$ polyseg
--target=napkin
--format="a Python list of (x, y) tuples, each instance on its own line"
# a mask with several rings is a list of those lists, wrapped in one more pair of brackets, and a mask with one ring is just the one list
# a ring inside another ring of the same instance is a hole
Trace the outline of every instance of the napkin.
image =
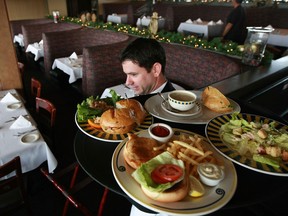
[(214, 21), (210, 21), (209, 23), (208, 21), (208, 25), (215, 25), (215, 22)]
[(20, 115), (10, 127), (10, 129), (17, 129), (30, 127), (32, 126), (31, 122), (21, 115)]
[(10, 104), (19, 102), (19, 100), (13, 96), (9, 91), (1, 100), (1, 102), (5, 103), (9, 103)]
[(69, 58), (72, 59), (78, 59), (78, 57), (76, 53), (74, 51), (70, 56)]
[(223, 24), (222, 20), (219, 20), (215, 23), (218, 24)]
[(199, 17), (196, 21), (198, 23), (202, 23), (202, 21)]
[(273, 29), (272, 25), (269, 25), (265, 28)]
[(189, 20), (186, 20), (186, 23), (193, 23), (191, 19), (187, 19)]

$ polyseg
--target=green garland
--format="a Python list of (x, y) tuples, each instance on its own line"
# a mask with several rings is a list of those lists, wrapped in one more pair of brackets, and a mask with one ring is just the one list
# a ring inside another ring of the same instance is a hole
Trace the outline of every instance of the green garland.
[[(101, 21), (102, 22), (94, 22), (90, 21), (83, 24), (80, 18), (75, 18), (71, 17), (61, 16), (59, 21), (73, 23), (92, 28), (103, 30), (109, 30), (117, 32), (121, 32), (127, 34), (144, 37), (152, 37), (162, 42), (171, 43), (176, 43), (186, 45), (195, 48), (207, 49), (208, 50), (226, 55), (236, 58), (241, 59), (243, 52), (243, 45), (240, 45), (231, 41), (226, 42), (222, 42), (221, 37), (216, 37), (210, 41), (192, 36), (185, 36), (180, 33), (170, 32), (163, 30), (159, 31), (156, 35), (152, 35), (147, 28), (140, 29), (136, 27), (126, 24), (114, 24), (110, 22), (105, 23)], [(273, 54), (266, 50), (263, 59), (263, 63), (267, 64), (271, 62), (273, 58)], [(53, 15), (49, 15), (48, 18), (53, 19)]]

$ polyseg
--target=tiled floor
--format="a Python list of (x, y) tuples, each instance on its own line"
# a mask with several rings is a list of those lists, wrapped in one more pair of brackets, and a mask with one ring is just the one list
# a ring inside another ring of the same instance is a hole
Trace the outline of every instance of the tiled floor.
[[(81, 96), (70, 85), (56, 80), (49, 74), (45, 74), (39, 62), (34, 62), (33, 58), (26, 59), (26, 55), (18, 54), (18, 59), (25, 64), (25, 68), (24, 83), (25, 89), (24, 93), (28, 96), (27, 100), (29, 100), (30, 84), (30, 80), (32, 76), (40, 80), (42, 84), (42, 97), (51, 100), (55, 105), (57, 109), (56, 130), (56, 147), (53, 151), (57, 158), (59, 163), (59, 168), (63, 167), (75, 160), (73, 149), (73, 140), (77, 127), (74, 122), (74, 117), (77, 104), (82, 101)], [(38, 216), (55, 216), (60, 215), (65, 201), (64, 196), (57, 191), (47, 179), (42, 176), (38, 169), (28, 174), (28, 189), (34, 215)], [(211, 215), (224, 216), (232, 215), (235, 216), (241, 215), (254, 216), (264, 216), (285, 215), (283, 210), (285, 206), (285, 194), (282, 199), (278, 199), (271, 198), (271, 201), (251, 207), (245, 207), (238, 209), (219, 210)], [(128, 216), (130, 211), (131, 204), (123, 197), (112, 192), (109, 192), (104, 209), (103, 216)], [(94, 182), (79, 194), (79, 199), (92, 211), (96, 214), (97, 210), (103, 190), (102, 186)], [(68, 216), (75, 216), (82, 215), (72, 205), (69, 209)], [(21, 211), (18, 215), (25, 215)], [(79, 176), (84, 176), (87, 174), (83, 173)]]
[[(76, 160), (75, 159), (73, 148), (73, 142), (74, 136), (77, 130), (77, 127), (74, 121), (74, 117), (77, 105), (82, 99), (81, 95), (67, 84), (58, 81), (49, 74), (45, 74), (41, 66), (42, 62), (34, 62), (33, 58), (26, 58), (25, 54), (18, 53), (18, 59), (25, 64), (24, 81), (24, 94), (26, 97), (27, 102), (29, 102), (30, 88), (30, 80), (32, 76), (38, 79), (42, 84), (42, 92), (41, 97), (49, 99), (57, 107), (56, 126), (56, 148), (52, 150), (59, 163), (57, 170), (67, 165)], [(54, 216), (61, 215), (65, 200), (64, 196), (57, 190), (52, 185), (40, 172), (40, 170), (36, 170), (28, 174), (28, 189), (33, 211), (36, 216)], [(119, 215), (125, 216), (129, 215), (131, 205), (130, 202), (123, 197), (112, 192), (108, 193), (106, 204), (104, 208), (103, 216), (115, 215), (115, 211)], [(103, 187), (94, 182), (78, 194), (79, 200), (89, 208), (96, 215), (103, 191)], [(68, 216), (83, 215), (71, 205), (69, 208)], [(82, 176), (87, 176), (84, 172), (79, 175)], [(25, 215), (21, 211), (18, 215)]]

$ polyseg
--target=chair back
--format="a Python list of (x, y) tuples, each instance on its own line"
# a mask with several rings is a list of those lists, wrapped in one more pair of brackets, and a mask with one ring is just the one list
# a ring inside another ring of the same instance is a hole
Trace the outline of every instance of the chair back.
[(30, 207), (26, 190), (24, 184), (21, 165), (20, 158), (19, 156), (15, 157), (15, 158), (1, 166), (0, 167), (0, 179), (2, 178), (9, 177), (7, 176), (15, 171), (15, 175), (7, 179), (3, 180), (0, 181), (0, 215), (7, 215), (12, 213), (24, 206), (25, 206), (29, 215), (32, 215), (32, 211)]
[(38, 97), (36, 97), (36, 111), (38, 115), (44, 114), (43, 115), (43, 117), (48, 115), (48, 121), (50, 121), (50, 127), (54, 127), (56, 120), (56, 109), (53, 103), (52, 104), (49, 100)]
[(34, 97), (40, 97), (41, 95), (41, 93), (42, 85), (40, 81), (32, 77), (31, 80), (31, 95)]

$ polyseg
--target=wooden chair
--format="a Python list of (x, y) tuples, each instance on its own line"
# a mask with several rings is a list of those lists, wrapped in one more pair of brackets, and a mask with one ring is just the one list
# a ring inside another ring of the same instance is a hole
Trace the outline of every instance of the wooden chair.
[(29, 202), (28, 197), (24, 184), (21, 165), (20, 159), (19, 155), (13, 159), (0, 167), (0, 179), (6, 176), (15, 171), (15, 176), (13, 176), (7, 179), (3, 180), (0, 181), (0, 215), (10, 215), (14, 212), (21, 210), (19, 209), (25, 207), (29, 215), (32, 215), (32, 211)]
[(56, 122), (56, 113), (57, 111), (53, 103), (52, 104), (49, 100), (38, 97), (36, 97), (36, 113), (35, 118), (39, 129), (43, 137), (46, 142), (52, 149), (52, 150), (56, 148), (55, 143), (55, 137), (54, 130)]
[[(76, 185), (76, 180), (78, 173), (80, 169), (80, 165), (76, 162), (74, 162), (74, 163), (56, 173), (50, 175), (46, 168), (42, 167), (41, 170), (42, 174), (47, 177), (48, 180), (67, 198), (62, 212), (62, 216), (65, 216), (67, 213), (69, 205), (69, 203), (82, 212), (84, 215), (88, 216), (92, 216), (92, 215), (91, 211), (78, 200), (76, 199), (74, 195), (82, 189), (89, 185), (94, 180), (88, 176), (84, 178), (82, 178)], [(97, 216), (102, 216), (103, 210), (105, 203), (108, 191), (107, 187), (106, 189), (105, 187), (102, 197), (98, 211)], [(72, 172), (73, 172), (69, 187), (67, 185), (66, 187), (60, 182), (65, 182), (64, 177), (70, 175), (68, 174)]]
[(36, 98), (36, 97), (40, 97), (41, 95), (42, 85), (40, 81), (32, 77), (31, 80), (31, 95)]

